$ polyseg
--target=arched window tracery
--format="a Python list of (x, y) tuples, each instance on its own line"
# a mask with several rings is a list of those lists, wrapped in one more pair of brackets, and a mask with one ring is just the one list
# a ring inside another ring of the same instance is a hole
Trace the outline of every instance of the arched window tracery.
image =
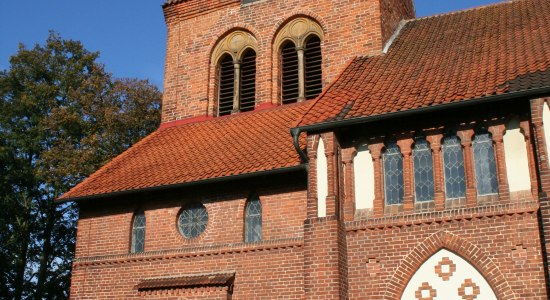
[(284, 104), (298, 102), (308, 99), (312, 99), (318, 96), (322, 90), (322, 54), (321, 43), (323, 36), (323, 32), (319, 24), (312, 20), (307, 18), (300, 17), (291, 21), (281, 29), (276, 39), (274, 44), (279, 54), (280, 74), (280, 85), (281, 103)]
[(216, 65), (217, 71), (216, 83), (217, 85), (217, 115), (222, 116), (240, 112), (249, 111), (253, 110), (255, 106), (256, 86), (256, 54), (257, 44), (256, 40), (250, 33), (243, 31), (234, 31), (219, 42), (212, 54), (212, 61)]

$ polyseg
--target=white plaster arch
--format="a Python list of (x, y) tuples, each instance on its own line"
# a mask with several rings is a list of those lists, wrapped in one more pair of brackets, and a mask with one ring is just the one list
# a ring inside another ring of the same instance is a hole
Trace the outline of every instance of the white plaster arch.
[(213, 65), (217, 65), (221, 57), (225, 54), (231, 55), (234, 61), (238, 60), (247, 49), (251, 49), (257, 52), (258, 47), (256, 38), (248, 32), (240, 30), (237, 30), (232, 32), (218, 42), (212, 53), (211, 62)]
[(282, 44), (286, 41), (291, 41), (298, 47), (303, 47), (306, 40), (312, 35), (317, 35), (322, 42), (324, 36), (324, 32), (320, 25), (314, 20), (310, 18), (302, 17), (297, 17), (289, 22), (278, 32), (273, 44), (275, 49), (280, 49)]
[(479, 299), (480, 300), (497, 300), (496, 295), (487, 281), (477, 269), (464, 259), (458, 255), (446, 249), (441, 249), (425, 261), (419, 268), (408, 283), (401, 297), (401, 300), (434, 300), (438, 299), (451, 300)]
[[(550, 153), (550, 109), (547, 102), (544, 102), (543, 109), (543, 124), (545, 139), (547, 154)], [(547, 159), (548, 166), (550, 167), (550, 159)]]
[(356, 209), (372, 209), (375, 196), (374, 175), (374, 166), (371, 154), (366, 144), (357, 147), (357, 154), (354, 159), (354, 173), (355, 203)]
[(525, 191), (525, 190), (529, 191), (531, 188), (531, 184), (527, 148), (525, 138), (521, 132), (519, 120), (516, 118), (512, 118), (506, 125), (506, 131), (503, 138), (506, 168), (506, 170), (510, 192)]
[(316, 163), (317, 179), (317, 201), (318, 217), (326, 217), (326, 198), (328, 194), (328, 178), (327, 159), (325, 153), (325, 148), (324, 143), (322, 138), (320, 136), (317, 148), (317, 159)]

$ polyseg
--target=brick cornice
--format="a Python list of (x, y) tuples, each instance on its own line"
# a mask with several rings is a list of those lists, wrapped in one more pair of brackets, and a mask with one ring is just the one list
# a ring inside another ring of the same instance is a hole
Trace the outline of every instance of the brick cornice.
[(111, 265), (147, 261), (163, 260), (205, 256), (220, 255), (248, 252), (282, 249), (299, 247), (303, 246), (303, 238), (289, 238), (287, 239), (280, 239), (268, 240), (257, 243), (237, 243), (217, 244), (202, 246), (156, 251), (147, 252), (135, 254), (120, 254), (100, 256), (85, 257), (75, 258), (73, 265), (75, 267), (83, 267), (95, 265)]
[(425, 224), (440, 223), (456, 221), (496, 217), (509, 215), (522, 214), (531, 214), (536, 213), (539, 209), (539, 205), (535, 200), (527, 203), (519, 203), (501, 204), (468, 208), (450, 209), (452, 210), (426, 212), (411, 214), (396, 215), (379, 218), (374, 218), (367, 220), (363, 220), (349, 221), (345, 223), (346, 231), (351, 232), (391, 228), (398, 228), (406, 226), (411, 226)]

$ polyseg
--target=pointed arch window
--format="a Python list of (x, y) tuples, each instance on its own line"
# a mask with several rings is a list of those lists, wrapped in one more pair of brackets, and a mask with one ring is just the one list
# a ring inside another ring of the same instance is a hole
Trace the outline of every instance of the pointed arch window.
[(145, 229), (146, 221), (144, 211), (139, 212), (135, 213), (132, 224), (131, 252), (132, 253), (140, 253), (144, 251), (145, 237)]
[(472, 147), (474, 154), (474, 160), (476, 179), (477, 195), (486, 195), (498, 193), (498, 183), (496, 171), (496, 164), (493, 143), (491, 136), (487, 131), (479, 131), (475, 136), (472, 142)]
[(252, 242), (257, 242), (262, 240), (262, 206), (259, 197), (253, 195), (247, 202), (245, 210), (245, 242), (251, 243)]
[(428, 142), (423, 138), (417, 138), (412, 153), (414, 173), (415, 199), (417, 202), (434, 201), (434, 186), (433, 165), (431, 149)]
[(384, 179), (385, 199), (386, 205), (403, 204), (404, 190), (403, 165), (403, 158), (399, 147), (395, 141), (390, 141), (387, 145), (384, 153), (383, 154)]
[(322, 54), (321, 43), (323, 36), (323, 31), (317, 22), (307, 18), (296, 18), (283, 27), (279, 33), (275, 41), (275, 46), (279, 49), (280, 79), (280, 87), (281, 103), (284, 104), (298, 102), (308, 99), (316, 98), (322, 92)]
[(449, 136), (444, 138), (442, 148), (444, 169), (445, 187), (446, 199), (453, 199), (465, 197), (466, 193), (466, 184), (464, 166), (464, 160), (462, 146), (457, 136)]
[(217, 115), (222, 116), (240, 112), (250, 111), (254, 109), (255, 105), (256, 83), (256, 49), (257, 47), (255, 38), (247, 32), (239, 31), (235, 31), (222, 40), (217, 46), (213, 53), (213, 64), (215, 63), (217, 67)]

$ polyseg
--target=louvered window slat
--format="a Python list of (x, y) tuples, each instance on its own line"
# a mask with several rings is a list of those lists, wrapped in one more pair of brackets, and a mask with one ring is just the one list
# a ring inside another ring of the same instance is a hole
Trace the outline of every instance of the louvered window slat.
[(232, 57), (229, 55), (225, 55), (222, 59), (219, 66), (219, 81), (218, 110), (218, 116), (230, 115), (233, 108), (234, 86), (234, 66)]
[(253, 110), (255, 105), (255, 98), (256, 84), (255, 80), (256, 74), (256, 53), (252, 50), (248, 50), (243, 54), (241, 66), (240, 91), (240, 110), (241, 112)]
[(304, 52), (305, 74), (305, 99), (312, 99), (316, 97), (321, 93), (322, 89), (322, 62), (321, 45), (320, 40), (317, 36), (313, 36), (307, 41)]
[(283, 45), (281, 53), (281, 60), (282, 68), (281, 72), (282, 94), (282, 103), (284, 104), (293, 103), (297, 101), (299, 95), (298, 90), (298, 58), (296, 50), (296, 46), (291, 42), (287, 42), (287, 43)]

